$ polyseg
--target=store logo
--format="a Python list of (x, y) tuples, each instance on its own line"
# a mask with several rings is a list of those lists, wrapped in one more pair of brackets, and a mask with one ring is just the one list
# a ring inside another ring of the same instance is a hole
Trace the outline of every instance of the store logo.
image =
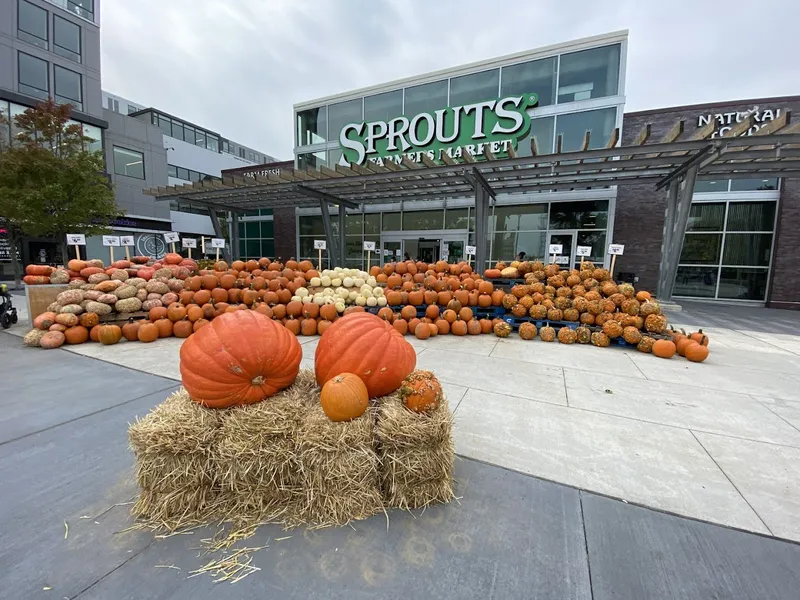
[(135, 244), (137, 254), (141, 256), (149, 256), (156, 259), (164, 256), (166, 252), (166, 244), (162, 235), (158, 235), (149, 233), (137, 234), (136, 246)]
[(488, 149), (496, 156), (506, 156), (510, 148), (516, 148), (517, 142), (529, 134), (530, 126), (530, 117), (526, 111), (538, 104), (538, 95), (527, 94), (437, 110), (431, 113), (422, 113), (410, 118), (403, 116), (387, 121), (378, 121), (348, 124), (341, 130), (339, 140), (343, 154), (340, 163), (344, 166), (350, 163), (362, 165), (368, 160), (380, 165), (389, 160), (399, 164), (405, 156), (418, 163), (423, 153), (433, 160), (440, 160), (441, 153), (446, 152), (451, 158), (460, 158), (466, 151), (475, 156), (483, 156)]
[(733, 111), (722, 113), (699, 115), (698, 120), (698, 128), (705, 126), (714, 121), (720, 126), (711, 136), (712, 138), (725, 136), (731, 130), (733, 125), (741, 122), (748, 118), (751, 114), (754, 116), (754, 124), (744, 135), (752, 135), (767, 124), (768, 122), (780, 117), (781, 113), (781, 109), (767, 109), (762, 111), (757, 105), (747, 111)]

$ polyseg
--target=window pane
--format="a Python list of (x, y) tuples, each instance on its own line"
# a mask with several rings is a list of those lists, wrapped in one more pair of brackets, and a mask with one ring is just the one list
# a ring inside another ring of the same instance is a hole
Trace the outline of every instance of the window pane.
[(324, 150), (320, 152), (312, 153), (307, 153), (298, 155), (298, 168), (303, 169), (308, 168), (317, 169), (321, 166), (326, 166), (326, 159), (325, 161), (326, 154)]
[(55, 64), (54, 70), (55, 96), (56, 100), (75, 105), (80, 110), (82, 110), (82, 102), (81, 75), (72, 71), (63, 68)]
[(189, 178), (191, 182), (198, 182), (200, 179), (200, 173), (197, 172), (193, 170), (189, 170)]
[(246, 242), (244, 239), (240, 239), (239, 242), (239, 253), (241, 258), (246, 258), (247, 256), (247, 251)]
[[(592, 248), (591, 255), (584, 259), (601, 264), (604, 261), (606, 249), (606, 231), (579, 231), (577, 234), (577, 241), (576, 246), (587, 246)], [(580, 258), (576, 261), (580, 263)]]
[(269, 257), (271, 258), (275, 256), (274, 241), (273, 239), (262, 239), (261, 244), (262, 256)]
[(531, 205), (497, 206), (496, 205), (494, 215), (490, 216), (489, 231), (540, 230), (547, 230), (547, 204), (535, 204)]
[(324, 236), (324, 228), (321, 214), (311, 216), (299, 216), (299, 235), (320, 235)]
[(694, 203), (691, 207), (686, 231), (722, 231), (725, 211), (725, 203)]
[(775, 177), (770, 179), (731, 179), (731, 191), (747, 191), (770, 190), (776, 190), (778, 181)]
[(722, 267), (721, 274), (718, 298), (750, 300), (764, 300), (766, 289), (768, 272), (767, 269), (739, 269)]
[(443, 211), (439, 210), (425, 211), (403, 212), (403, 230), (431, 230), (442, 229), (443, 225)]
[[(499, 96), (499, 69), (492, 70), (476, 73), (459, 77), (455, 77), (450, 80), (450, 95), (449, 106), (458, 106), (495, 99)], [(448, 105), (444, 104), (438, 108), (443, 108)]]
[(512, 260), (516, 255), (516, 232), (509, 232), (505, 233), (498, 233), (493, 236), (492, 257), (493, 260)]
[(19, 78), (20, 92), (43, 99), (48, 99), (49, 93), (48, 62), (23, 53), (19, 53)]
[(172, 136), (172, 127), (171, 120), (163, 115), (158, 115), (158, 125), (164, 134), (168, 136)]
[[(205, 132), (199, 130), (195, 130), (194, 144), (201, 147), (205, 147), (206, 143), (206, 137)], [(191, 140), (186, 140), (190, 141), (191, 144)]]
[(48, 38), (47, 11), (24, 0), (19, 0), (18, 29), (20, 39), (36, 45), (46, 49), (48, 48)]
[(557, 116), (557, 135), (562, 135), (562, 151), (577, 151), (582, 149), (586, 130), (591, 131), (589, 149), (604, 148), (608, 142), (616, 124), (616, 108), (607, 108), (603, 109)]
[(362, 106), (362, 99), (353, 100), (328, 106), (328, 135), (331, 140), (338, 141), (340, 133), (344, 126), (351, 123), (360, 123), (363, 121)]
[(247, 257), (256, 259), (261, 257), (261, 248), (260, 239), (253, 240), (249, 239), (246, 241), (246, 245)]
[(403, 90), (397, 90), (364, 98), (364, 121), (388, 121), (403, 114), (402, 106), (403, 98)]
[(274, 238), (274, 221), (261, 221), (261, 235), (262, 239), (267, 238)]
[(56, 15), (54, 18), (54, 52), (59, 55), (77, 62), (81, 62), (81, 32), (79, 26)]
[(514, 96), (534, 93), (538, 94), (539, 99), (538, 106), (545, 106), (553, 104), (555, 100), (555, 94), (557, 59), (554, 57), (510, 66), (502, 68), (500, 97)]
[(219, 152), (219, 138), (210, 134), (206, 134), (206, 148), (211, 151), (215, 152)]
[(528, 260), (540, 259), (544, 257), (546, 252), (545, 248), (547, 232), (518, 232), (514, 256), (518, 255), (521, 252), (525, 252)]
[(558, 102), (562, 103), (616, 95), (618, 90), (620, 51), (620, 45), (614, 45), (601, 48), (593, 49), (567, 54), (561, 56), (558, 97)]
[(404, 89), (405, 106), (404, 109), (404, 114), (410, 117), (418, 114), (427, 112), (430, 113), (436, 110), (444, 108), (448, 106), (448, 80), (430, 83)]
[(314, 263), (316, 267), (316, 257), (318, 256), (318, 252), (313, 247), (314, 237), (299, 237), (299, 253), (301, 258), (305, 258), (314, 257), (315, 259)]
[(176, 122), (172, 122), (172, 133), (171, 137), (183, 141), (185, 136), (184, 135), (184, 128), (182, 123)]
[(83, 132), (86, 137), (91, 138), (91, 141), (87, 143), (86, 148), (88, 152), (93, 152), (102, 150), (102, 131), (99, 127), (83, 124)]
[(94, 15), (93, 0), (56, 0), (56, 4), (64, 7), (71, 12), (94, 22)]
[(168, 165), (168, 177), (172, 177), (177, 178), (177, 167), (174, 165)]
[(113, 147), (114, 165), (115, 174), (123, 175), (140, 179), (144, 179), (144, 167), (143, 154), (139, 152), (115, 146)]
[(770, 201), (768, 202), (730, 202), (728, 210), (727, 231), (773, 231), (774, 227), (775, 219), (776, 202)]
[(722, 234), (689, 234), (684, 237), (684, 242), (679, 262), (690, 264), (719, 264), (721, 243), (722, 243)]
[(345, 221), (345, 226), (346, 234), (349, 235), (355, 234), (362, 235), (362, 215), (359, 213), (347, 213)]
[(341, 148), (338, 148), (327, 151), (327, 164), (333, 168), (340, 162), (343, 153)]
[(468, 211), (467, 207), (462, 209), (446, 209), (445, 214), (445, 229), (468, 229)]
[(257, 221), (246, 221), (245, 224), (245, 237), (250, 238), (260, 238), (261, 236), (260, 223)]
[(551, 204), (550, 213), (550, 227), (557, 229), (603, 229), (607, 228), (608, 208), (608, 200), (598, 201), (562, 202), (555, 202)]
[(321, 107), (304, 111), (297, 114), (298, 138), (298, 146), (321, 143), (326, 141), (327, 123), (327, 107)]
[(401, 224), (401, 214), (398, 212), (383, 212), (382, 215), (382, 231), (399, 231), (402, 229)]
[(726, 180), (697, 180), (695, 186), (694, 193), (714, 192), (724, 192), (728, 191), (729, 180), (725, 179)]
[(693, 267), (679, 266), (678, 269), (674, 289), (674, 294), (680, 296), (703, 297), (714, 297), (716, 292), (716, 284), (718, 271), (718, 267)]
[(364, 228), (365, 234), (380, 234), (380, 213), (368, 213), (364, 215)]
[(529, 135), (519, 141), (516, 150), (516, 156), (532, 156), (531, 143), (531, 139), (535, 137), (536, 143), (536, 155), (553, 153), (554, 137), (555, 117), (543, 117), (545, 118), (531, 119), (531, 126)]
[(362, 236), (352, 236), (348, 235), (345, 240), (346, 248), (346, 259), (361, 259), (364, 252), (363, 247)]
[(723, 265), (769, 266), (772, 240), (772, 234), (726, 234), (725, 239), (725, 246), (723, 256)]
[(183, 180), (189, 181), (189, 170), (185, 168), (179, 167), (177, 167), (177, 177)]

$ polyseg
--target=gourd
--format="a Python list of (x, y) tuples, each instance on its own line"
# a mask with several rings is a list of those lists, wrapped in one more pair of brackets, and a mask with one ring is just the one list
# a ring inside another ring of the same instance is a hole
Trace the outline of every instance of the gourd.
[(404, 379), (399, 389), (399, 393), (406, 408), (415, 412), (427, 412), (437, 409), (443, 397), (443, 391), (440, 383), (434, 374), (429, 371), (419, 370), (412, 373)]
[(323, 411), (334, 422), (350, 421), (361, 416), (366, 412), (369, 402), (369, 395), (365, 383), (356, 375), (349, 373), (341, 373), (326, 382), (322, 388), (320, 400)]
[(106, 325), (98, 326), (98, 341), (104, 345), (112, 345), (118, 343), (122, 337), (122, 329), (117, 325), (110, 324)]
[(672, 358), (676, 352), (676, 345), (670, 340), (659, 339), (652, 345), (652, 353), (661, 358)]
[(40, 338), (39, 343), (40, 347), (47, 349), (54, 349), (63, 345), (66, 339), (64, 333), (57, 331), (48, 331)]

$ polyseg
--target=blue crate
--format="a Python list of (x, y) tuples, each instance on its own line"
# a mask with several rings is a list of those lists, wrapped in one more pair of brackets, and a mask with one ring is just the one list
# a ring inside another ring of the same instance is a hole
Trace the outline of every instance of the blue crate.
[(507, 322), (515, 330), (519, 329), (519, 325), (526, 322), (534, 324), (537, 328), (537, 330), (548, 325), (557, 330), (563, 327), (568, 327), (571, 329), (575, 329), (581, 325), (577, 322), (557, 321), (553, 321), (546, 319), (535, 319), (531, 317), (518, 317), (507, 314), (500, 317)]

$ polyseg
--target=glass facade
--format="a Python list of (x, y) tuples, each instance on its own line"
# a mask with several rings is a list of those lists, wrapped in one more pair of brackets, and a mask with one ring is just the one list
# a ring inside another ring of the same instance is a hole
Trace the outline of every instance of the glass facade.
[(221, 143), (218, 134), (210, 132), (195, 125), (153, 110), (145, 110), (133, 114), (134, 118), (146, 121), (160, 128), (164, 134), (175, 139), (204, 148), (213, 152), (221, 152)]
[(144, 162), (144, 158), (141, 152), (120, 147), (114, 145), (113, 149), (114, 169), (115, 174), (141, 179), (145, 179)]
[(71, 104), (79, 111), (83, 111), (82, 92), (82, 78), (80, 74), (54, 64), (54, 94), (56, 102), (66, 104)]
[(682, 250), (674, 290), (676, 296), (723, 299), (765, 301), (777, 211), (777, 200), (762, 200), (744, 201), (733, 199), (726, 201), (693, 203)]
[[(16, 137), (18, 130), (14, 122), (15, 117), (24, 113), (29, 108), (14, 103), (10, 103), (4, 100), (0, 100), (0, 136), (0, 147), (4, 144), (12, 143)], [(86, 144), (86, 149), (91, 152), (102, 150), (102, 129), (96, 126), (90, 125), (73, 120), (69, 120), (67, 125), (72, 125), (76, 124), (81, 126), (84, 134), (89, 140)]]
[(33, 56), (20, 52), (18, 54), (18, 84), (20, 93), (30, 96), (45, 100), (49, 97), (50, 92), (48, 72), (49, 66), (48, 62)]
[[(271, 218), (265, 219), (250, 219), (244, 220), (240, 219), (238, 224), (239, 230), (239, 246), (240, 258), (244, 260), (251, 259), (257, 259), (263, 257), (275, 258), (274, 241), (274, 224)], [(290, 257), (283, 257), (281, 258), (287, 259)]]
[(48, 15), (47, 11), (25, 0), (18, 0), (18, 8), (17, 37), (22, 40), (48, 50)]

